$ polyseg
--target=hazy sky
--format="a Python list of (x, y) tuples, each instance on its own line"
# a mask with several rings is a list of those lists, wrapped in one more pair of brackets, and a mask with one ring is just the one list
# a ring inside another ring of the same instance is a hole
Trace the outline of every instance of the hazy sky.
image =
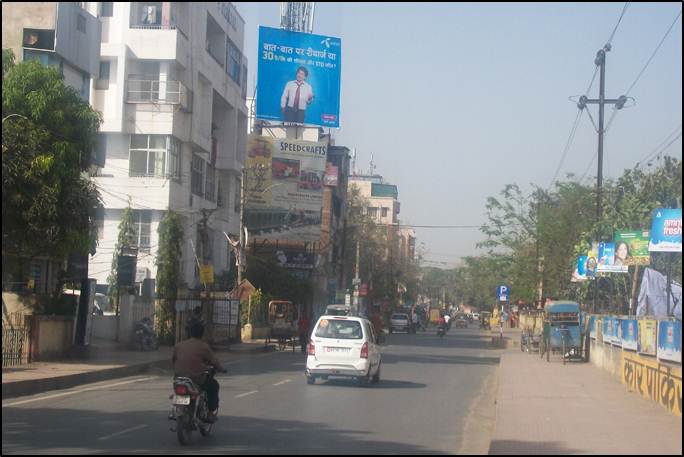
[[(550, 185), (578, 110), (567, 98), (585, 92), (593, 74), (595, 53), (607, 42), (625, 3), (591, 4), (442, 4), (416, 3), (348, 4), (317, 2), (314, 33), (342, 38), (342, 76), (341, 127), (335, 135), (337, 144), (357, 149), (357, 167), (367, 171), (371, 152), (379, 174), (399, 188), (402, 223), (420, 225), (475, 225), (485, 223), (485, 198), (498, 193), (506, 183), (517, 183), (528, 191), (531, 183)], [(682, 128), (682, 23), (681, 16), (644, 74), (629, 95), (636, 99), (636, 106), (619, 112), (605, 138), (604, 176), (615, 177), (655, 149), (671, 133)], [(607, 59), (606, 96), (614, 99), (627, 91), (681, 9), (681, 3), (631, 3), (616, 33)], [(461, 256), (478, 254), (475, 244), (484, 237), (477, 229), (417, 229), (418, 243), (425, 243), (427, 259), (455, 264)], [(279, 27), (279, 3), (236, 3), (246, 23), (245, 52), (249, 60), (250, 86), (256, 77), (258, 25)], [(585, 113), (560, 175), (583, 175), (597, 152), (597, 134)], [(680, 137), (666, 152), (681, 158), (682, 144)], [(589, 97), (598, 98), (598, 77)], [(596, 161), (586, 178), (595, 180)], [(607, 107), (606, 121), (613, 110)], [(591, 113), (597, 119), (596, 106)]]

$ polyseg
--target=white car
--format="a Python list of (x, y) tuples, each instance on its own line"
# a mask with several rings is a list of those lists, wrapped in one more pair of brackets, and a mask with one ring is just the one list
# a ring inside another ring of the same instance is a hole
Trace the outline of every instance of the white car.
[(364, 317), (341, 316), (321, 316), (317, 322), (310, 339), (305, 373), (308, 384), (314, 384), (317, 378), (328, 379), (328, 377), (344, 377), (357, 379), (360, 385), (366, 385), (370, 382), (378, 383), (380, 379), (381, 357), (378, 341), (370, 321)]

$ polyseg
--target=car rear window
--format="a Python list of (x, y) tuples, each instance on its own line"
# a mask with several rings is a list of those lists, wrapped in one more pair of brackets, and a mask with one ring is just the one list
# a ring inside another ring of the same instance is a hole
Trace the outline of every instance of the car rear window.
[(334, 319), (324, 319), (320, 321), (315, 334), (316, 337), (336, 339), (363, 339), (363, 334), (361, 324), (357, 321)]
[(392, 319), (400, 320), (404, 320), (408, 319), (408, 315), (404, 314), (394, 314), (393, 316), (392, 314)]

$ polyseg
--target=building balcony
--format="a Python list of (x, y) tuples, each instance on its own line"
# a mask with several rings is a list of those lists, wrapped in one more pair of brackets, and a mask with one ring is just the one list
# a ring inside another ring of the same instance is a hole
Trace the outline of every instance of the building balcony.
[(142, 80), (136, 79), (129, 79), (127, 82), (127, 91), (126, 102), (133, 104), (155, 104), (178, 105), (185, 111), (192, 112), (192, 91), (188, 89), (179, 81)]

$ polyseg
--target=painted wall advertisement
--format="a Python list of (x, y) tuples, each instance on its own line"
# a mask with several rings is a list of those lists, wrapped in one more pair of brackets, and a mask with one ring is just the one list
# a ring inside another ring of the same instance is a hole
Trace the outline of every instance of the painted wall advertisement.
[(614, 236), (615, 246), (615, 265), (625, 265), (629, 266), (638, 265), (642, 266), (650, 264), (650, 256), (649, 247), (650, 231), (617, 231)]
[(638, 351), (640, 354), (656, 356), (657, 352), (657, 335), (658, 321), (649, 319), (640, 319), (638, 322), (638, 330), (639, 338)]
[(649, 246), (649, 251), (654, 252), (682, 252), (682, 209), (664, 209), (660, 208), (653, 211), (651, 235)]
[(615, 243), (611, 242), (601, 242), (599, 244), (597, 272), (624, 273), (628, 273), (628, 265), (616, 264), (615, 247)]
[(282, 28), (259, 27), (257, 94), (257, 118), (267, 120), (332, 127), (339, 127), (341, 71), (341, 38), (289, 31)]
[(681, 321), (659, 321), (658, 328), (658, 342), (657, 355), (658, 359), (681, 363), (681, 348), (682, 344), (681, 333)]
[(637, 351), (638, 349), (638, 323), (636, 319), (621, 319), (621, 334), (622, 348), (626, 350)]
[(245, 223), (251, 235), (257, 238), (302, 241), (316, 241), (320, 239), (321, 212), (323, 200), (323, 178), (326, 166), (327, 144), (321, 143), (263, 137), (255, 134), (249, 136), (245, 175)]

